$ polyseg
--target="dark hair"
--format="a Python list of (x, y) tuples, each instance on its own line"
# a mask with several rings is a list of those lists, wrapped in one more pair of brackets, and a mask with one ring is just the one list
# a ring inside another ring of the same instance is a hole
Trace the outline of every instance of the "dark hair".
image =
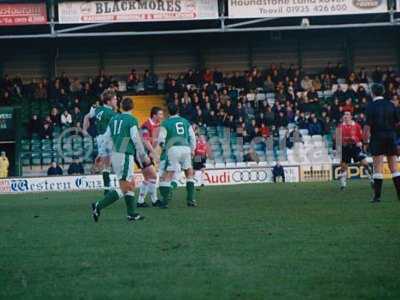
[(105, 104), (113, 99), (116, 95), (117, 94), (113, 91), (109, 89), (107, 90), (105, 90), (101, 95), (101, 99), (104, 104)]
[(371, 91), (373, 95), (373, 96), (378, 97), (380, 97), (384, 95), (384, 86), (380, 84), (374, 83), (371, 87)]
[(168, 106), (168, 111), (170, 115), (176, 115), (178, 112), (178, 107), (173, 103), (169, 103)]
[(131, 98), (125, 97), (121, 102), (121, 107), (123, 111), (128, 112), (126, 111), (131, 111), (133, 109), (134, 105), (133, 100)]
[(157, 107), (152, 107), (150, 114), (151, 119), (154, 115), (157, 115), (159, 111), (163, 111), (162, 110), (161, 108), (156, 106)]

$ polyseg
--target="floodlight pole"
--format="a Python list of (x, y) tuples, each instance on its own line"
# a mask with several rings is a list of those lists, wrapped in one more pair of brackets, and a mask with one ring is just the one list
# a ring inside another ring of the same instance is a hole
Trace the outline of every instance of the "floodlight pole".
[(49, 15), (50, 22), (49, 23), (50, 29), (50, 33), (53, 37), (55, 34), (55, 21), (54, 23), (55, 15), (55, 9), (54, 0), (51, 0), (50, 2)]

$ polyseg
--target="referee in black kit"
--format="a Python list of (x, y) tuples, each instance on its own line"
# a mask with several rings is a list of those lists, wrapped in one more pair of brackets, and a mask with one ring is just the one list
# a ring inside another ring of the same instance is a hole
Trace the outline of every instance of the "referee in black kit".
[(374, 196), (371, 202), (375, 203), (380, 202), (383, 179), (383, 162), (384, 156), (386, 156), (397, 193), (398, 198), (400, 201), (400, 173), (397, 167), (396, 127), (400, 121), (400, 117), (394, 104), (389, 100), (384, 98), (384, 87), (379, 84), (373, 84), (371, 89), (373, 100), (367, 107), (366, 113), (370, 136), (369, 149), (373, 157), (373, 164), (374, 172), (373, 176), (374, 182)]

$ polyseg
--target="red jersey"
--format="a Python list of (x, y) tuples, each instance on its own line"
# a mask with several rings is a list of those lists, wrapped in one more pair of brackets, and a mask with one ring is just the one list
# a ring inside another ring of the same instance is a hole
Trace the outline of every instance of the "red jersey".
[(356, 144), (360, 142), (362, 142), (363, 135), (361, 126), (357, 123), (353, 121), (352, 120), (351, 124), (347, 124), (343, 123), (338, 127), (339, 133), (341, 136), (341, 140), (344, 145), (349, 144)]
[(142, 126), (141, 128), (142, 134), (143, 139), (150, 142), (153, 145), (156, 140), (158, 136), (159, 131), (160, 123), (156, 123), (154, 122), (149, 118)]
[(208, 152), (208, 147), (207, 143), (199, 140), (197, 140), (195, 151), (195, 155), (198, 156), (206, 157)]

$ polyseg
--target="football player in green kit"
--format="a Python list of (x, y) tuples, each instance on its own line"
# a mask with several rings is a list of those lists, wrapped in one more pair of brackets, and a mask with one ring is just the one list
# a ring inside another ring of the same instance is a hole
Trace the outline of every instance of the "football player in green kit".
[(83, 128), (85, 133), (89, 127), (90, 123), (89, 119), (95, 118), (95, 124), (97, 133), (96, 140), (98, 147), (98, 155), (95, 161), (95, 165), (96, 169), (101, 170), (106, 194), (110, 188), (110, 164), (111, 146), (109, 142), (105, 139), (104, 135), (106, 131), (108, 125), (111, 119), (116, 113), (118, 106), (117, 101), (117, 97), (115, 92), (111, 90), (105, 90), (101, 96), (103, 105), (91, 108), (88, 114), (84, 117)]
[(103, 199), (92, 204), (92, 215), (95, 222), (97, 222), (100, 216), (100, 212), (105, 208), (124, 196), (127, 210), (127, 217), (128, 221), (134, 221), (143, 220), (143, 216), (135, 212), (136, 203), (134, 191), (135, 187), (133, 165), (135, 163), (142, 169), (151, 166), (151, 162), (145, 150), (140, 136), (138, 120), (132, 115), (133, 105), (133, 100), (129, 98), (124, 98), (121, 103), (122, 113), (114, 116), (110, 122), (105, 133), (105, 139), (112, 142), (111, 164), (119, 182), (119, 187), (110, 190)]
[(165, 160), (161, 159), (160, 167), (163, 171), (159, 184), (159, 189), (162, 199), (160, 207), (163, 208), (167, 208), (169, 197), (171, 190), (171, 182), (174, 174), (183, 170), (186, 176), (187, 204), (189, 207), (193, 207), (197, 206), (194, 196), (194, 183), (193, 176), (192, 157), (196, 144), (196, 139), (194, 131), (189, 122), (178, 115), (178, 109), (176, 105), (172, 103), (168, 104), (169, 118), (162, 122), (158, 139), (158, 143), (163, 149), (163, 153), (165, 156)]

